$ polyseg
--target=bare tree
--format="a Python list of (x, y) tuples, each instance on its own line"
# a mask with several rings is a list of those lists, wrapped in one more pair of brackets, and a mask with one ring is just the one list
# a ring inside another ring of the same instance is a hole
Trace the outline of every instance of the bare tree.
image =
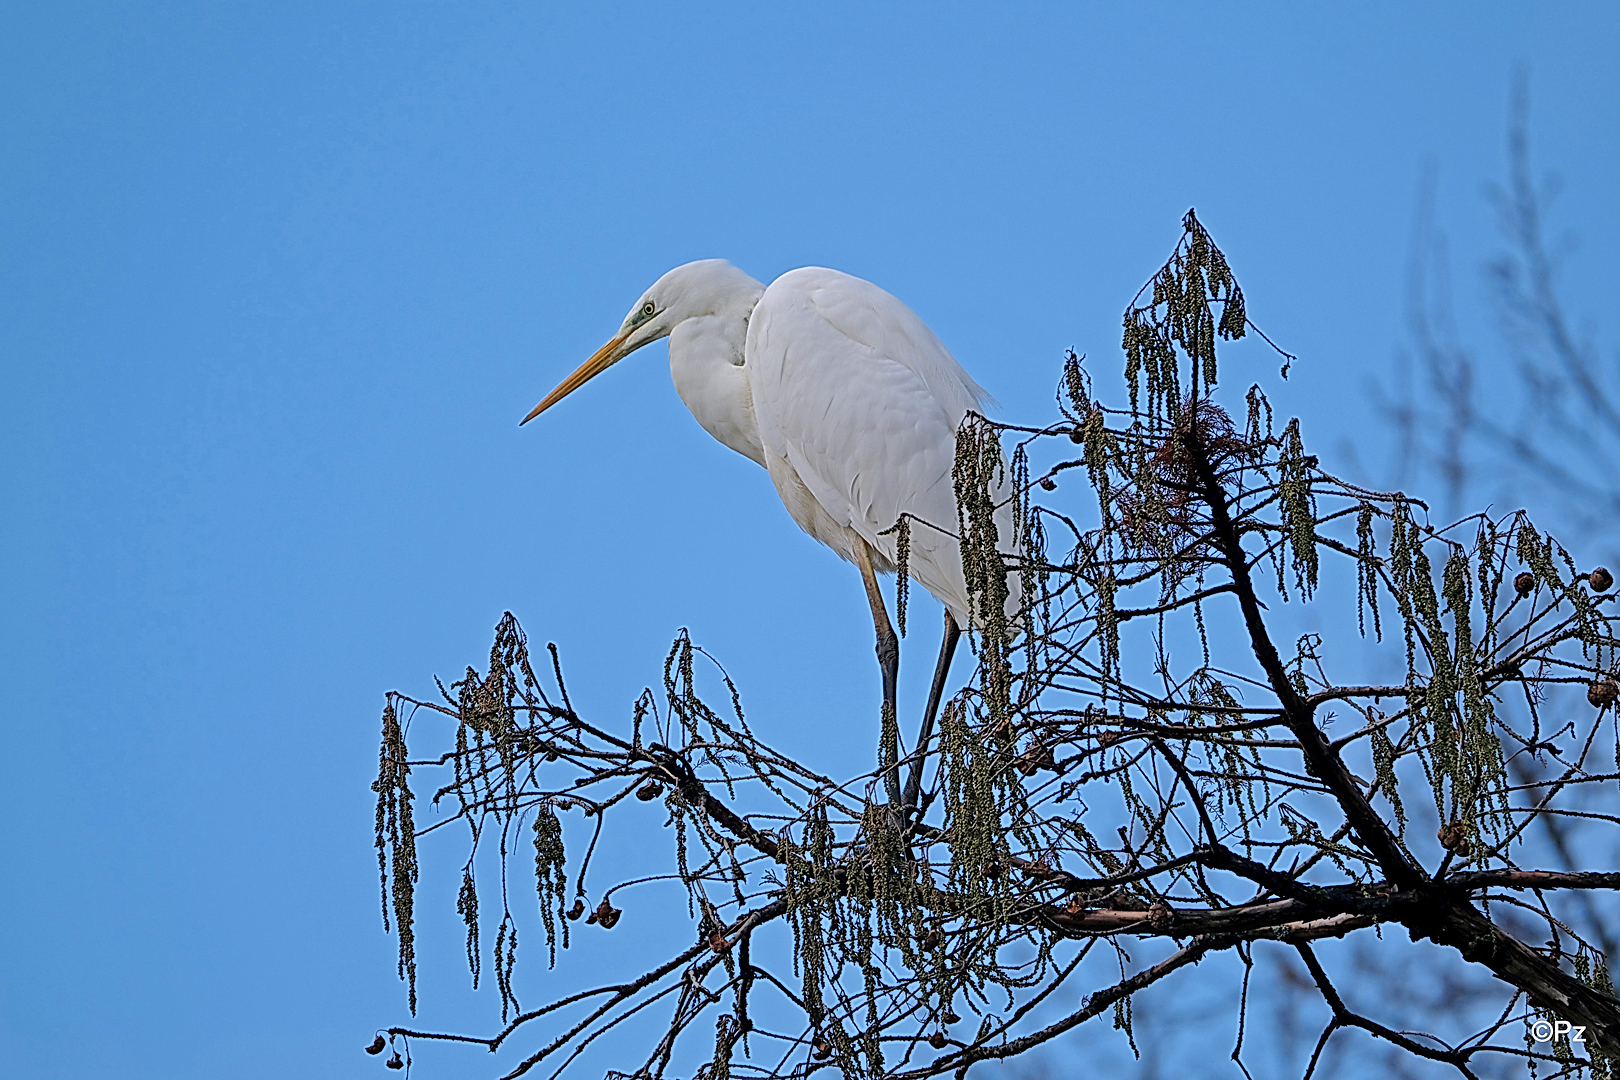
[(1486, 265), (1486, 280), (1499, 325), (1500, 361), (1487, 363), (1460, 330), (1454, 317), (1445, 238), (1434, 227), (1433, 175), (1425, 181), (1408, 290), (1408, 386), (1382, 396), (1391, 419), (1402, 434), (1408, 472), (1434, 471), (1442, 481), (1452, 507), (1469, 498), (1497, 498), (1516, 505), (1531, 491), (1547, 512), (1582, 540), (1597, 536), (1620, 512), (1620, 403), (1613, 391), (1620, 361), (1603, 364), (1596, 343), (1574, 327), (1559, 292), (1560, 247), (1547, 239), (1547, 214), (1557, 188), (1553, 182), (1536, 184), (1530, 155), (1528, 82), (1522, 73), (1515, 82), (1507, 134), (1507, 180), (1488, 191), (1507, 248)]
[[(593, 1048), (616, 1060), (617, 1076), (806, 1077), (818, 1071), (917, 1080), (1028, 1054), (1103, 1016), (1132, 1039), (1132, 995), (1226, 952), (1242, 961), (1229, 1000), (1241, 1068), (1250, 970), (1284, 951), (1327, 1015), (1301, 1071), (1310, 1077), (1334, 1036), (1358, 1031), (1400, 1055), (1475, 1076), (1509, 1062), (1604, 1077), (1620, 1054), (1620, 1010), (1601, 949), (1568, 928), (1568, 896), (1620, 887), (1620, 874), (1602, 865), (1555, 871), (1521, 863), (1527, 828), (1560, 815), (1607, 832), (1615, 828), (1616, 642), (1609, 571), (1585, 570), (1523, 514), (1475, 514), (1436, 528), (1421, 501), (1337, 480), (1306, 449), (1297, 419), (1278, 426), (1258, 385), (1235, 414), (1217, 398), (1217, 346), (1252, 329), (1226, 259), (1190, 211), (1173, 255), (1125, 311), (1126, 406), (1103, 404), (1079, 356), (1064, 363), (1055, 423), (1034, 429), (971, 417), (957, 437), (958, 522), (897, 522), (903, 554), (913, 528), (949, 528), (959, 537), (973, 603), (973, 676), (910, 748), (855, 777), (834, 777), (756, 737), (724, 673), (719, 706), (700, 694), (706, 659), (683, 633), (673, 644), (659, 692), (646, 691), (625, 726), (583, 716), (569, 701), (555, 647), (538, 672), (516, 620), (502, 620), (488, 663), (430, 699), (388, 695), (377, 784), (377, 849), (386, 909), (415, 1011), (417, 843), (457, 823), (469, 830), (459, 903), (476, 978), (490, 894), (500, 897), (492, 959), (503, 1022), (484, 1036), (390, 1026), (371, 1049), (406, 1067), (412, 1039), (446, 1039), (513, 1054), (504, 1075), (559, 1074)], [(518, 879), (529, 867), (548, 947), (596, 949), (645, 889), (679, 888), (696, 926), (638, 972), (527, 1008), (517, 1000)], [(1442, 963), (1493, 975), (1490, 1020), (1416, 1033), (1382, 1007), (1350, 1001), (1329, 942), (1348, 937), (1387, 951), (1398, 928)], [(672, 857), (603, 882), (592, 860), (636, 800), (666, 808)], [(992, 493), (1010, 470), (1019, 556), (1002, 555)], [(429, 776), (443, 817), (422, 829), (411, 784)], [(1005, 616), (1009, 574), (1020, 575), (1023, 614)]]

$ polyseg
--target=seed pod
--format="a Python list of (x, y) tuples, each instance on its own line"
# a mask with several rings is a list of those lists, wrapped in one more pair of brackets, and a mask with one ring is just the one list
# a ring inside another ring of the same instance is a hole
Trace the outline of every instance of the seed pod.
[(961, 1017), (954, 1013), (953, 1011), (947, 1010), (941, 1020), (948, 1025), (960, 1022)]
[(1174, 920), (1174, 914), (1170, 906), (1161, 900), (1150, 905), (1147, 912), (1147, 921), (1154, 929), (1162, 931), (1169, 929)]
[(619, 920), (623, 910), (612, 907), (609, 901), (605, 897), (594, 913), (594, 921), (605, 929), (612, 929)]
[(574, 904), (567, 914), (567, 918), (572, 921), (576, 921), (585, 913), (585, 904), (583, 899), (576, 899)]
[(937, 950), (943, 944), (944, 936), (941, 931), (936, 928), (930, 930), (922, 936), (921, 943), (924, 950), (931, 951)]
[(947, 1037), (943, 1031), (935, 1031), (927, 1040), (930, 1046), (937, 1050), (944, 1049), (947, 1044)]
[(730, 946), (730, 942), (723, 933), (715, 932), (708, 938), (708, 943), (713, 952), (718, 954), (726, 952)]
[(814, 1043), (812, 1049), (812, 1056), (818, 1060), (823, 1060), (830, 1056), (832, 1049), (831, 1045), (824, 1039), (818, 1038)]
[(985, 864), (983, 871), (984, 876), (993, 880), (999, 879), (1002, 873), (1003, 869), (1000, 862), (992, 861)]
[(377, 1034), (372, 1044), (366, 1047), (366, 1053), (373, 1056), (378, 1055), (386, 1048), (386, 1040), (383, 1035)]
[(1589, 583), (1594, 591), (1600, 593), (1607, 592), (1614, 583), (1614, 579), (1609, 570), (1603, 567), (1598, 567), (1588, 575)]
[(397, 1051), (386, 1063), (386, 1067), (393, 1070), (399, 1070), (404, 1068), (404, 1063)]
[(663, 789), (661, 785), (655, 781), (649, 780), (640, 787), (636, 793), (637, 800), (648, 802), (658, 798), (662, 793)]
[(1442, 846), (1448, 851), (1460, 857), (1465, 857), (1471, 853), (1471, 844), (1468, 838), (1466, 825), (1459, 821), (1454, 821), (1448, 825), (1442, 826), (1436, 835)]
[(1069, 437), (1072, 442), (1078, 444), (1083, 443), (1085, 437), (1083, 431), (1080, 427), (1074, 427), (1069, 432)]
[(1528, 572), (1522, 572), (1515, 576), (1513, 584), (1516, 592), (1520, 597), (1527, 596), (1534, 590), (1536, 582), (1535, 576)]
[(1016, 759), (1015, 766), (1023, 776), (1031, 776), (1043, 768), (1056, 768), (1052, 748), (1036, 740)]
[(1039, 481), (1041, 488), (1049, 492), (1056, 489), (1057, 485), (1056, 481), (1050, 477), (1044, 477)]
[(1590, 703), (1594, 706), (1600, 708), (1614, 704), (1620, 696), (1620, 685), (1612, 678), (1608, 676), (1603, 676), (1589, 685), (1587, 697)]

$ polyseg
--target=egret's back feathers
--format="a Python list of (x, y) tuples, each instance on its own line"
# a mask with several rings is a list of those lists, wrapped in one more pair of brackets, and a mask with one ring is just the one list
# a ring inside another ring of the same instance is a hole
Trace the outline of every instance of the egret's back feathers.
[[(750, 319), (747, 348), (749, 379), (766, 465), (790, 514), (801, 527), (852, 562), (856, 535), (874, 549), (880, 569), (892, 570), (897, 560), (896, 525), (903, 514), (912, 518), (909, 574), (944, 603), (961, 625), (969, 624), (969, 600), (961, 566), (953, 472), (956, 432), (964, 418), (988, 397), (909, 307), (872, 283), (826, 268), (806, 268), (785, 273), (768, 287)], [(1002, 531), (1010, 533), (1010, 513)]]

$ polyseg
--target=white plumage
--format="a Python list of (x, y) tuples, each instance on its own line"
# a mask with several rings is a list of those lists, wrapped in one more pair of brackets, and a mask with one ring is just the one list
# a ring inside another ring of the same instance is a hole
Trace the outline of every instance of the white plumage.
[(961, 626), (969, 622), (969, 602), (960, 559), (953, 477), (956, 431), (969, 412), (981, 408), (987, 396), (928, 328), (905, 304), (873, 284), (834, 270), (806, 267), (781, 276), (765, 291), (750, 320), (746, 352), (749, 381), (767, 468), (794, 521), (846, 559), (857, 563), (852, 539), (857, 536), (873, 549), (880, 572), (893, 572), (896, 555), (895, 525), (904, 513), (924, 523), (912, 526), (908, 568), (913, 578), (946, 605)]
[[(888, 707), (893, 707), (899, 651), (873, 573), (895, 571), (898, 520), (911, 516), (908, 574), (944, 604), (950, 617), (920, 742), (926, 740), (959, 627), (968, 625), (971, 608), (961, 563), (953, 472), (958, 428), (988, 397), (924, 323), (902, 302), (870, 282), (830, 269), (809, 267), (786, 272), (767, 288), (723, 260), (701, 260), (670, 270), (641, 297), (614, 337), (534, 408), (525, 423), (614, 363), (652, 341), (669, 336), (671, 372), (677, 391), (700, 424), (720, 442), (766, 467), (793, 521), (861, 570), (873, 611)], [(1004, 550), (1015, 551), (1005, 487), (997, 523)], [(1010, 577), (1009, 614), (1017, 609), (1017, 575)], [(907, 799), (915, 802), (915, 770)]]

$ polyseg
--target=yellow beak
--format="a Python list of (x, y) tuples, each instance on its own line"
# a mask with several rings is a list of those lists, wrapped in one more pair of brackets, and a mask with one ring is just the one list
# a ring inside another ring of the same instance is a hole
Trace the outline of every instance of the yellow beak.
[(609, 341), (552, 391), (520, 422), (520, 426), (527, 423), (610, 366), (619, 358), (618, 353), (630, 335), (628, 330)]

